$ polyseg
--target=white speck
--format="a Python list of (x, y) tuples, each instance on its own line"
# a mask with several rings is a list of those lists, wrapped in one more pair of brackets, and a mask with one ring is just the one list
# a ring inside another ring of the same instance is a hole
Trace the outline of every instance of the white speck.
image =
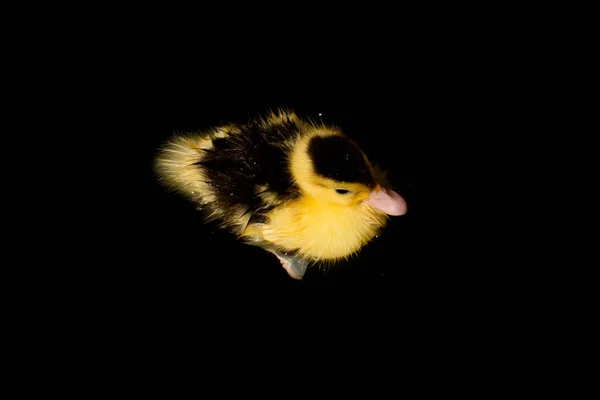
[(197, 209), (196, 210), (200, 211), (204, 208), (200, 206), (195, 208)]
[(233, 196), (233, 193), (230, 193), (230, 196)]
[(191, 191), (191, 194), (195, 194), (195, 192), (193, 191)]
[(322, 116), (322, 113), (317, 114), (320, 116)]

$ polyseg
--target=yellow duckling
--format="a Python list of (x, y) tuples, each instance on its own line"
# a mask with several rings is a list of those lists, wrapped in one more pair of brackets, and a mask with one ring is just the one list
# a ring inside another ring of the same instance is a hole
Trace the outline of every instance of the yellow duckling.
[(404, 215), (407, 210), (406, 202), (399, 194), (384, 187), (375, 170), (361, 149), (337, 128), (300, 119), (293, 112), (280, 110), (251, 121), (244, 125), (226, 125), (201, 133), (193, 133), (175, 136), (161, 148), (155, 161), (155, 168), (161, 182), (184, 195), (204, 210), (207, 220), (214, 220), (248, 244), (259, 246), (276, 255), (290, 276), (296, 279), (302, 279), (308, 265), (319, 261), (332, 263), (352, 256), (380, 232), (387, 222), (387, 215)]

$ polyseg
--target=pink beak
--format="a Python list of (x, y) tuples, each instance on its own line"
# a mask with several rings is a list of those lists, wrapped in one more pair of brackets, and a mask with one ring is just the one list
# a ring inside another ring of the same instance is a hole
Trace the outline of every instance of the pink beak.
[(407, 203), (403, 197), (394, 191), (386, 189), (382, 186), (379, 190), (370, 194), (369, 198), (365, 200), (366, 203), (379, 210), (389, 215), (396, 216), (404, 215), (407, 211)]

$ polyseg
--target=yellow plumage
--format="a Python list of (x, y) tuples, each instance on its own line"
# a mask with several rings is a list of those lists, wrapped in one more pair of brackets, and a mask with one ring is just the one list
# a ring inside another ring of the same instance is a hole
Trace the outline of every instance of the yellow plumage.
[(302, 256), (322, 260), (334, 260), (342, 258), (346, 258), (356, 252), (376, 235), (380, 228), (385, 225), (386, 216), (376, 212), (364, 203), (353, 207), (324, 204), (313, 198), (304, 197), (283, 207), (278, 207), (267, 214), (271, 222), (267, 224), (256, 224), (247, 228), (241, 236), (258, 237), (285, 249), (298, 249)]

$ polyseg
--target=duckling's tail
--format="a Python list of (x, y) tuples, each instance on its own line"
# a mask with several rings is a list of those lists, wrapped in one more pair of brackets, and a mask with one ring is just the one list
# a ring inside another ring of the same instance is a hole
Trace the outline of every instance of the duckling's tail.
[(209, 202), (212, 192), (202, 169), (198, 164), (204, 156), (206, 151), (209, 151), (213, 147), (212, 138), (208, 136), (199, 134), (189, 135), (176, 136), (160, 148), (158, 154), (155, 159), (154, 166), (155, 171), (160, 182), (169, 189), (178, 191), (184, 196), (193, 201), (198, 201), (202, 203)]

